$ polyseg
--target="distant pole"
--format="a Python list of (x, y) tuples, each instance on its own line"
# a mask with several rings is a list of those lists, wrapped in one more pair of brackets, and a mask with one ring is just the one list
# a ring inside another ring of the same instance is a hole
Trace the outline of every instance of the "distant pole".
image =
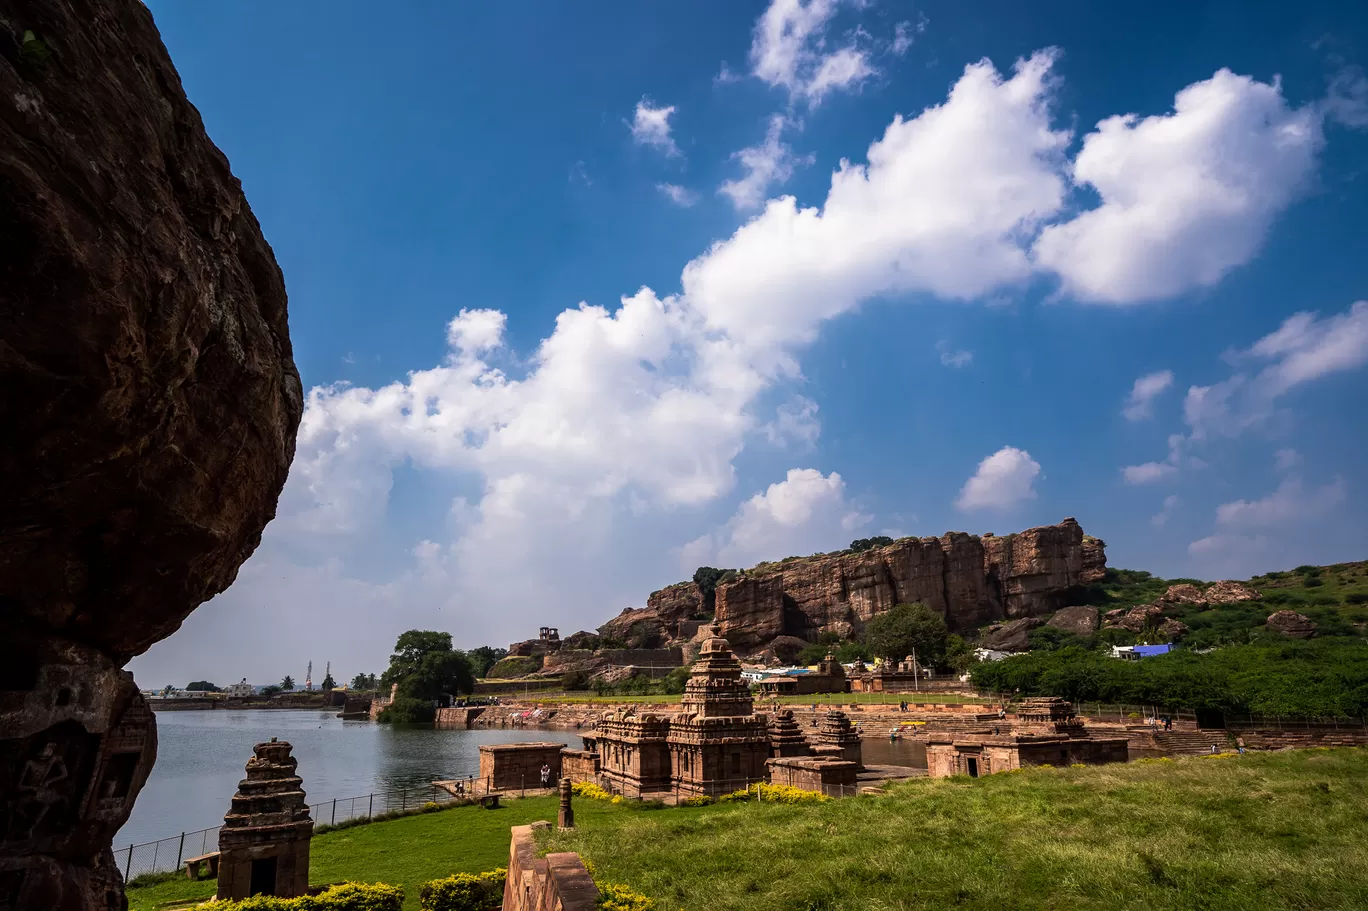
[(368, 811), (367, 818), (369, 819), (373, 814), (373, 799), (374, 795), (373, 792), (369, 795), (368, 804)]
[(331, 824), (335, 824), (336, 820), (336, 798), (334, 798), (332, 802), (331, 819)]
[(181, 834), (176, 865), (176, 869), (180, 868), (183, 856), (183, 852), (185, 837), (185, 833), (184, 830)]

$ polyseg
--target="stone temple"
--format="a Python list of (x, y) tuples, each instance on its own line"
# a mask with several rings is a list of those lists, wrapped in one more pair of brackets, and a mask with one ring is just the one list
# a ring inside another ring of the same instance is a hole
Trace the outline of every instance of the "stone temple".
[(702, 643), (677, 714), (641, 712), (634, 708), (610, 713), (600, 721), (596, 731), (584, 737), (586, 752), (568, 751), (566, 767), (574, 778), (596, 781), (615, 791), (628, 794), (672, 794), (677, 797), (718, 796), (761, 782), (776, 781), (833, 793), (853, 792), (859, 765), (859, 742), (843, 713), (831, 713), (823, 727), (820, 746), (810, 749), (790, 711), (782, 711), (773, 719), (755, 712), (750, 689), (741, 675), (741, 665), (715, 622)]
[(219, 834), (218, 900), (239, 900), (255, 895), (298, 897), (308, 891), (310, 843), (313, 826), (290, 743), (273, 740), (254, 746), (254, 757), (246, 762), (246, 778), (241, 781)]

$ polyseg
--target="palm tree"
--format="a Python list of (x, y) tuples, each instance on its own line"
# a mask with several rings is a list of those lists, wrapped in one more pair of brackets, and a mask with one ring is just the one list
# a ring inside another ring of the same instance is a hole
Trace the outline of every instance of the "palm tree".
[(282, 680), (280, 685), (282, 690), (287, 691), (292, 691), (295, 687), (295, 683), (291, 675), (286, 675)]

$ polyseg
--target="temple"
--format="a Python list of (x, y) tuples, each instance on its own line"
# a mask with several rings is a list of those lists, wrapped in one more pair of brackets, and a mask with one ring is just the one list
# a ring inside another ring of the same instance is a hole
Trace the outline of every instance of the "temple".
[(310, 845), (313, 828), (300, 777), (296, 774), (297, 760), (291, 756), (291, 744), (275, 740), (254, 746), (254, 757), (246, 762), (246, 778), (241, 781), (219, 833), (218, 900), (241, 900), (257, 894), (288, 898), (304, 895), (308, 889)]
[(1089, 735), (1068, 701), (1054, 697), (1024, 699), (1017, 713), (1017, 724), (1009, 731), (986, 734), (964, 733), (931, 734), (927, 739), (928, 774), (932, 777), (959, 775), (977, 777), (1033, 765), (1069, 766), (1075, 764), (1099, 764), (1128, 761), (1128, 740), (1124, 737), (1096, 737)]
[(599, 721), (597, 730), (584, 736), (586, 751), (567, 751), (566, 773), (577, 780), (591, 780), (619, 793), (672, 795), (677, 798), (723, 795), (762, 782), (802, 783), (812, 789), (839, 793), (852, 792), (860, 765), (859, 739), (843, 712), (829, 712), (817, 736), (818, 745), (810, 748), (790, 710), (777, 713), (773, 720), (755, 712), (750, 689), (742, 676), (740, 664), (714, 622), (701, 646), (677, 714), (638, 711), (634, 708), (609, 713)]

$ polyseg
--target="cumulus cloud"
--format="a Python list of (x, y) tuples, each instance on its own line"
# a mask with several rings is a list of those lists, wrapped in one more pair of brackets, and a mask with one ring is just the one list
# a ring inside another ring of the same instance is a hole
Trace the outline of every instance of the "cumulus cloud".
[(851, 506), (846, 500), (844, 480), (835, 471), (825, 476), (817, 469), (794, 469), (788, 471), (786, 478), (746, 501), (723, 528), (690, 542), (680, 550), (681, 571), (701, 565), (744, 567), (763, 561), (833, 549), (845, 545), (851, 533), (868, 523), (870, 517)]
[(817, 416), (818, 406), (816, 402), (803, 396), (796, 396), (794, 399), (779, 406), (774, 420), (764, 425), (762, 430), (770, 443), (782, 447), (793, 445), (810, 449), (820, 435), (821, 425)]
[(671, 134), (670, 118), (676, 111), (676, 106), (656, 106), (648, 99), (643, 97), (636, 105), (634, 119), (629, 125), (633, 139), (637, 144), (656, 148), (668, 157), (676, 157), (681, 154)]
[(1037, 496), (1033, 486), (1042, 468), (1026, 451), (1008, 446), (981, 461), (975, 473), (962, 488), (955, 506), (962, 511), (985, 509), (1005, 509)]
[(1191, 542), (1188, 547), (1188, 552), (1196, 567), (1208, 578), (1233, 578), (1249, 577), (1265, 570), (1274, 552), (1274, 543), (1266, 535), (1216, 534)]
[(1324, 487), (1306, 491), (1300, 478), (1290, 477), (1283, 480), (1274, 492), (1259, 500), (1240, 500), (1220, 505), (1215, 515), (1219, 526), (1234, 528), (1277, 528), (1301, 521), (1321, 517), (1332, 511), (1347, 498), (1347, 489), (1344, 480), (1338, 477)]
[(765, 139), (760, 145), (748, 147), (732, 154), (732, 158), (739, 161), (744, 173), (740, 178), (724, 181), (719, 188), (719, 193), (728, 197), (737, 210), (757, 209), (765, 200), (772, 187), (781, 186), (790, 179), (796, 167), (810, 165), (816, 161), (813, 156), (795, 156), (791, 146), (782, 140), (782, 135), (789, 122), (783, 115), (775, 115), (770, 118)]
[[(753, 75), (772, 86), (785, 89), (793, 100), (804, 100), (815, 107), (829, 92), (855, 89), (876, 72), (866, 52), (853, 42), (828, 52), (827, 30), (841, 4), (839, 0), (773, 0), (755, 24), (750, 54)], [(851, 6), (862, 5), (856, 0), (848, 0)]]
[(1177, 474), (1184, 460), (1183, 454), (1186, 438), (1181, 434), (1171, 434), (1168, 438), (1169, 453), (1167, 459), (1161, 462), (1148, 462), (1137, 465), (1127, 466), (1121, 470), (1126, 484), (1139, 485), (1154, 483), (1173, 477)]
[(947, 341), (943, 340), (937, 344), (940, 362), (945, 366), (953, 368), (960, 368), (968, 366), (973, 361), (973, 352), (964, 349), (953, 350)]
[(659, 183), (656, 188), (675, 204), (684, 208), (692, 207), (698, 200), (698, 194), (682, 186), (669, 183)]
[(1157, 527), (1161, 527), (1167, 524), (1179, 504), (1179, 498), (1175, 495), (1170, 495), (1164, 498), (1160, 512), (1151, 517), (1151, 524)]
[(1037, 264), (1060, 275), (1065, 291), (1080, 300), (1121, 305), (1171, 296), (1192, 288), (1210, 286), (1254, 257), (1274, 217), (1304, 189), (1322, 143), (1321, 110), (1315, 104), (1293, 110), (1284, 99), (1279, 82), (1265, 83), (1221, 69), (1213, 77), (1178, 91), (1172, 113), (1141, 118), (1133, 114), (1108, 117), (1086, 136), (1072, 166), (1073, 180), (1100, 195), (1101, 205), (1042, 231), (1032, 250)]
[(1172, 371), (1164, 370), (1143, 375), (1134, 382), (1132, 389), (1122, 413), (1127, 420), (1134, 422), (1152, 417), (1154, 399), (1172, 385), (1174, 377)]
[(1299, 465), (1302, 460), (1301, 454), (1296, 449), (1290, 448), (1279, 449), (1274, 455), (1275, 466), (1278, 471), (1286, 471)]

